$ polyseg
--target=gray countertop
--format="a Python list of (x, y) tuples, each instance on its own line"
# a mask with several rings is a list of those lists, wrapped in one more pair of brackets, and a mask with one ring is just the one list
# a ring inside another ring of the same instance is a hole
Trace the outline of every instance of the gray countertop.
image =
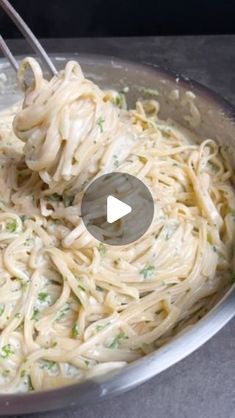
[[(211, 340), (198, 350), (182, 361), (146, 383), (129, 392), (112, 399), (83, 407), (51, 413), (33, 415), (34, 417), (67, 418), (126, 418), (130, 416), (134, 418), (199, 418), (235, 418), (235, 320), (233, 320)], [(142, 63), (159, 64), (183, 73), (217, 91), (235, 105), (235, 35), (226, 35), (222, 36), (152, 37), (143, 38), (65, 39), (43, 40), (43, 44), (49, 52), (62, 52), (93, 53), (106, 54), (124, 58), (133, 59)], [(12, 41), (8, 42), (14, 53), (30, 53), (30, 49), (22, 40)]]

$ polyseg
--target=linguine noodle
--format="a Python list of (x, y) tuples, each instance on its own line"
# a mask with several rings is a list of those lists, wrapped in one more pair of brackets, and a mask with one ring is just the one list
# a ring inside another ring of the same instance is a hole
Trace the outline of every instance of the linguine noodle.
[[(139, 100), (133, 110), (127, 110), (124, 97), (114, 91), (104, 91), (85, 78), (77, 62), (68, 62), (64, 70), (49, 81), (44, 80), (40, 66), (33, 58), (27, 58), (21, 64), (18, 77), (25, 94), (24, 102), (0, 113), (0, 290), (0, 391), (6, 393), (42, 390), (74, 383), (120, 368), (161, 346), (183, 329), (201, 318), (234, 276), (230, 270), (234, 235), (235, 197), (231, 181), (232, 169), (224, 151), (211, 139), (199, 138), (200, 145), (196, 144), (192, 133), (172, 122), (160, 120), (158, 116), (159, 104), (154, 100)], [(86, 229), (80, 217), (80, 206), (84, 189), (94, 178), (113, 171), (126, 172), (138, 177), (150, 188), (155, 206), (154, 219), (148, 231), (137, 242), (121, 247), (106, 246), (95, 240)], [(33, 83), (27, 88), (26, 77), (27, 68), (33, 72)], [(199, 120), (197, 108), (191, 104), (192, 116)]]

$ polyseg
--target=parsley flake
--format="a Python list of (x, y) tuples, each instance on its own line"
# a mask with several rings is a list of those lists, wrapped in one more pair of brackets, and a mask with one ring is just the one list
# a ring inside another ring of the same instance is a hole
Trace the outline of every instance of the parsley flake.
[(114, 167), (117, 168), (119, 167), (119, 161), (117, 155), (113, 155), (114, 163)]
[(65, 307), (60, 310), (56, 319), (57, 322), (61, 320), (69, 311), (70, 310), (70, 306), (68, 305), (65, 306)]
[(96, 122), (99, 128), (100, 128), (100, 132), (103, 133), (104, 129), (103, 127), (103, 123), (106, 121), (100, 116), (97, 120), (97, 122)]
[(105, 324), (100, 325), (102, 324), (97, 325), (96, 327), (96, 331), (99, 332), (106, 328), (109, 324), (109, 322)]
[(124, 96), (121, 94), (117, 95), (114, 99), (113, 97), (112, 102), (116, 107), (120, 108), (123, 108), (124, 106)]
[(79, 287), (77, 288), (83, 291), (85, 291), (86, 290), (81, 279), (81, 277), (76, 277), (76, 279), (78, 283), (77, 287)]
[(147, 266), (146, 266), (142, 269), (141, 269), (139, 273), (145, 278), (143, 279), (147, 279), (152, 278), (152, 277), (154, 274), (155, 267), (151, 265)]
[(101, 256), (105, 256), (107, 252), (107, 250), (106, 246), (102, 243), (100, 243), (98, 247), (98, 250)]
[(139, 161), (143, 163), (144, 164), (146, 164), (148, 160), (145, 156), (139, 155), (141, 156), (138, 156)]
[(6, 344), (6, 345), (2, 347), (1, 357), (7, 359), (5, 358), (9, 358), (13, 353), (14, 355), (14, 351), (13, 348), (11, 344)]
[(72, 328), (72, 337), (75, 338), (79, 335), (79, 326), (76, 324), (74, 324)]
[(57, 366), (56, 362), (47, 360), (44, 360), (44, 361), (40, 368), (44, 370), (44, 369), (46, 370), (50, 370), (54, 369), (55, 366)]
[(128, 337), (122, 332), (121, 332), (113, 339), (112, 343), (107, 346), (107, 348), (113, 349), (118, 348), (118, 347), (123, 340), (128, 339)]
[(13, 221), (6, 224), (6, 229), (7, 231), (12, 233), (16, 231), (17, 227), (17, 223), (16, 220), (13, 220)]
[(35, 308), (33, 308), (33, 314), (32, 312), (31, 320), (37, 320), (37, 316), (39, 312), (39, 309)]
[(38, 297), (39, 301), (44, 302), (45, 302), (48, 296), (48, 293), (44, 292), (40, 292), (38, 295)]

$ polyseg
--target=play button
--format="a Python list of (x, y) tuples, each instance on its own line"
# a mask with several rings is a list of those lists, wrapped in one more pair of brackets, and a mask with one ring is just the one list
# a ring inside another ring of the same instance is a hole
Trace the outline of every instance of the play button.
[(84, 224), (91, 235), (103, 243), (111, 245), (125, 245), (135, 241), (142, 237), (151, 224), (154, 213), (154, 205), (151, 193), (146, 185), (136, 177), (126, 173), (120, 173), (116, 172), (100, 176), (94, 180), (87, 188), (84, 193), (81, 204), (81, 214)]
[(131, 212), (132, 210), (131, 206), (128, 205), (123, 202), (115, 197), (110, 195), (107, 199), (107, 222), (110, 223), (116, 222), (118, 220), (122, 218)]

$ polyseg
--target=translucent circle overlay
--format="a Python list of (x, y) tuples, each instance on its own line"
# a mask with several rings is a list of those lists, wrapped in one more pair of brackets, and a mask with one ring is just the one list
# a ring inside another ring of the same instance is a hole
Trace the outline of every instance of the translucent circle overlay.
[[(81, 205), (81, 214), (84, 224), (89, 232), (91, 234), (102, 243), (116, 246), (127, 245), (139, 239), (148, 229), (151, 224), (154, 214), (154, 204), (152, 196), (147, 186), (140, 180), (136, 177), (126, 173), (115, 172), (109, 174), (103, 175), (93, 181), (88, 187), (84, 193)], [(107, 200), (108, 196), (112, 196), (131, 207), (131, 213), (112, 223), (107, 223)]]

